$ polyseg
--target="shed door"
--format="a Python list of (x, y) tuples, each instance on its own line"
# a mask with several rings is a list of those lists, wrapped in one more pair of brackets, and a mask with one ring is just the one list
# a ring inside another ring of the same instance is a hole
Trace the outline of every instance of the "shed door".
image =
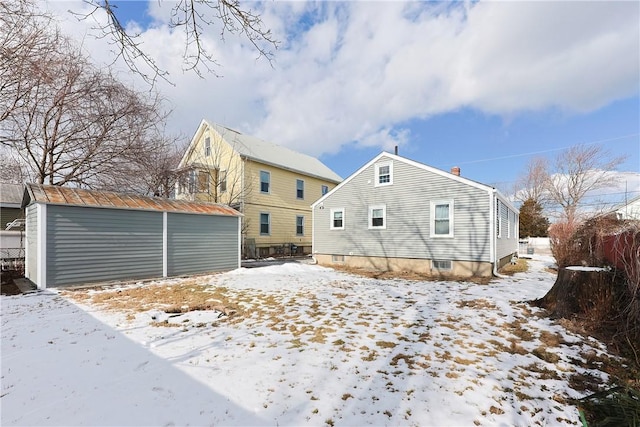
[(169, 276), (208, 272), (229, 270), (237, 268), (239, 263), (238, 244), (238, 218), (234, 217), (191, 214), (175, 214), (169, 213), (167, 217), (167, 250), (168, 272)]

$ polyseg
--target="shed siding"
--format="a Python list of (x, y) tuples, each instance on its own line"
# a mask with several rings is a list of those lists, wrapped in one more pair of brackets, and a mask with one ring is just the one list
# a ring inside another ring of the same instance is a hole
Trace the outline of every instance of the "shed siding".
[(123, 279), (135, 279), (162, 276), (162, 212), (155, 212), (49, 205), (47, 211), (47, 287)]
[[(393, 160), (393, 185), (375, 187), (375, 163), (354, 177), (344, 186), (325, 199), (322, 208), (315, 206), (314, 219), (314, 253), (394, 258), (408, 258), (476, 261), (490, 262), (490, 208), (491, 198), (488, 192), (475, 187), (397, 160)], [(451, 200), (454, 204), (454, 238), (434, 237), (430, 235), (430, 202)], [(385, 230), (368, 230), (368, 206), (386, 205), (387, 224)], [(330, 211), (335, 208), (345, 208), (345, 230), (330, 230)], [(379, 162), (392, 160), (383, 156)]]
[(214, 217), (191, 214), (168, 214), (167, 222), (168, 250), (168, 275), (177, 275), (208, 272), (234, 269), (238, 267), (238, 228), (239, 222), (237, 217)]
[(38, 206), (34, 204), (26, 208), (26, 240), (25, 277), (35, 283), (39, 283), (39, 279), (37, 275), (38, 249), (38, 233), (37, 224)]

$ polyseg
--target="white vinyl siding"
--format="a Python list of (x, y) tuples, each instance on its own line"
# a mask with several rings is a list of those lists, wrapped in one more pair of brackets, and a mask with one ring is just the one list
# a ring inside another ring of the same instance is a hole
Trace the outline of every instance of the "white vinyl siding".
[[(316, 204), (314, 214), (314, 251), (320, 254), (448, 260), (456, 261), (461, 260), (491, 262), (491, 257), (491, 217), (492, 200), (488, 190), (454, 179), (447, 174), (440, 174), (400, 161), (393, 161), (393, 186), (377, 187), (373, 181), (376, 165), (387, 162), (384, 156), (379, 161), (374, 162), (349, 179), (348, 183), (332, 191), (322, 202), (322, 207)], [(456, 199), (450, 210), (450, 238), (434, 237), (430, 232), (433, 209), (430, 202), (446, 201), (453, 202), (453, 194)], [(385, 221), (388, 231), (382, 240), (381, 233), (372, 233), (368, 226), (369, 207), (377, 205), (393, 206), (398, 208), (387, 210)], [(333, 224), (332, 219), (336, 210), (344, 210), (343, 231), (330, 233)]]

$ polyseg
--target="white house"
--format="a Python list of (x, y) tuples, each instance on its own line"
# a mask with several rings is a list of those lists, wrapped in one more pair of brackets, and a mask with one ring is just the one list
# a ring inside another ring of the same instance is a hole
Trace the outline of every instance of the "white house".
[(428, 274), (458, 276), (489, 276), (511, 260), (518, 251), (518, 211), (496, 188), (459, 176), (459, 168), (453, 168), (450, 173), (395, 155), (384, 152), (373, 159), (312, 205), (313, 221), (313, 255), (319, 264), (327, 265), (342, 264), (358, 268), (399, 271), (414, 271)]

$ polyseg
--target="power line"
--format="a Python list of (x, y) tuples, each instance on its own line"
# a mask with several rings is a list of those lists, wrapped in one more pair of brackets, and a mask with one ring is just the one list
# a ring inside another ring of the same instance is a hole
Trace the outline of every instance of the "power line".
[(458, 165), (472, 164), (490, 161), (508, 159), (529, 156), (537, 154), (541, 154), (568, 149), (576, 146), (583, 145), (592, 145), (597, 144), (630, 138), (640, 136), (640, 133), (636, 133), (627, 135), (604, 139), (590, 142), (582, 143), (551, 149), (531, 152), (497, 157), (463, 162), (457, 162)]

